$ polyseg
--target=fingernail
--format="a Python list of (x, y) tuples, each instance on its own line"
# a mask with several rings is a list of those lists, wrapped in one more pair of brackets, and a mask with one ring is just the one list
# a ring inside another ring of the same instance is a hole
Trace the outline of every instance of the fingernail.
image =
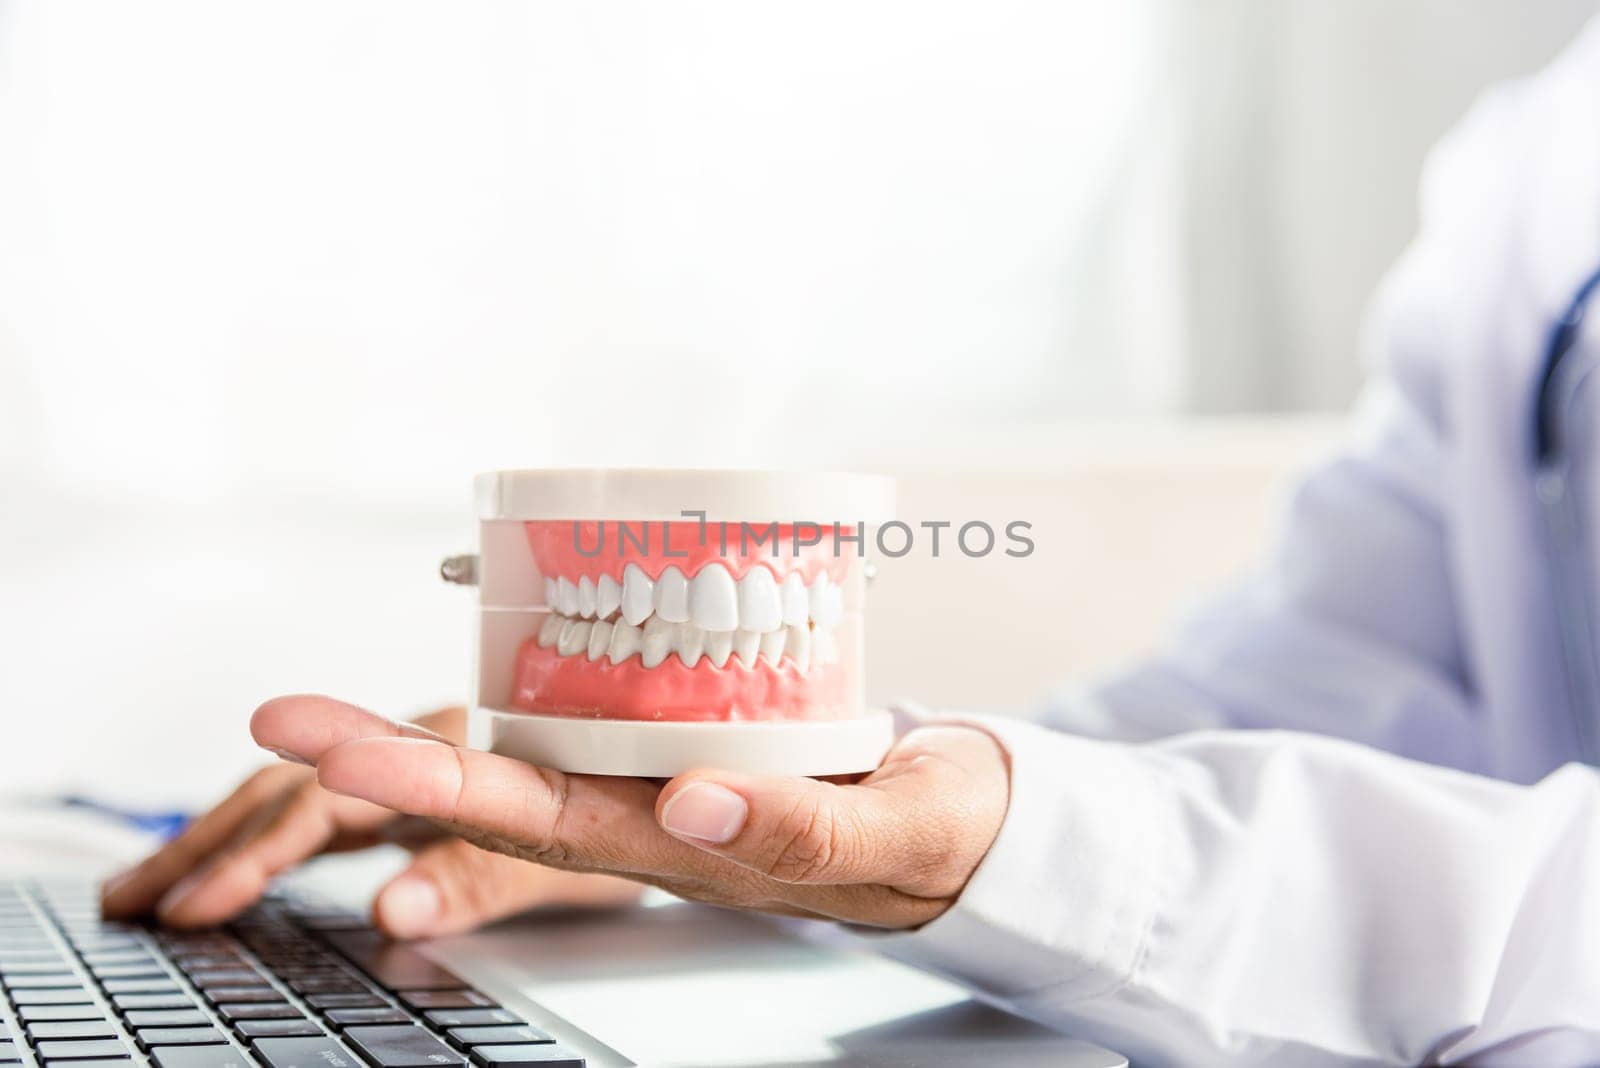
[(742, 796), (722, 786), (711, 783), (695, 783), (676, 793), (664, 806), (661, 816), (662, 825), (670, 833), (717, 844), (726, 843), (736, 836), (745, 824), (748, 813), (748, 804)]
[(200, 886), (209, 874), (209, 869), (201, 869), (185, 876), (170, 888), (160, 899), (156, 907), (157, 915), (164, 916), (178, 909)]
[(103, 901), (114, 896), (129, 883), (139, 870), (140, 865), (124, 870), (109, 877), (102, 882), (100, 889), (100, 896)]
[(422, 738), (444, 742), (448, 742), (447, 738), (443, 735), (430, 729), (414, 723), (392, 721), (398, 729), (398, 733), (403, 736)]
[(405, 937), (426, 933), (441, 910), (442, 900), (439, 890), (432, 880), (418, 876), (404, 876), (391, 883), (380, 895), (377, 906), (383, 925), (394, 935)]
[(308, 767), (313, 766), (312, 762), (292, 752), (279, 748), (267, 746), (269, 747), (262, 747), (284, 762)]

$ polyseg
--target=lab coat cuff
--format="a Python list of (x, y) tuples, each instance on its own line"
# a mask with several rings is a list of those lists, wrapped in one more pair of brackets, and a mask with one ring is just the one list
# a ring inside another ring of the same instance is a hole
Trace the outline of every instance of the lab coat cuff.
[(1168, 788), (1147, 756), (1129, 746), (1073, 736), (1007, 717), (932, 713), (907, 705), (896, 710), (905, 724), (958, 723), (985, 730), (1007, 750), (1011, 772), (1009, 808), (998, 836), (957, 900), (944, 914), (913, 932), (878, 935), (872, 946), (892, 958), (954, 979), (998, 998), (1019, 999), (1049, 988), (1053, 998), (1086, 999), (1109, 993), (1126, 983), (1139, 967), (1169, 876), (1163, 859), (1180, 855), (1167, 838), (1176, 832)]

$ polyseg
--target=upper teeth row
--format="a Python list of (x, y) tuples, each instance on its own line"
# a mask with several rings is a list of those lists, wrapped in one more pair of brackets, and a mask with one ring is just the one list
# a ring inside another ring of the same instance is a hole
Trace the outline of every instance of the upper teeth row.
[(605, 620), (619, 613), (627, 623), (638, 626), (653, 615), (673, 624), (690, 622), (707, 631), (745, 631), (767, 633), (812, 622), (825, 626), (836, 625), (843, 613), (842, 590), (822, 573), (808, 587), (798, 573), (792, 571), (780, 585), (768, 568), (754, 565), (739, 581), (721, 564), (707, 564), (691, 579), (676, 567), (669, 567), (654, 581), (637, 564), (627, 564), (621, 583), (607, 574), (596, 580), (585, 575), (576, 582), (566, 578), (544, 578), (546, 604), (566, 616)]
[(694, 668), (703, 656), (720, 669), (733, 657), (752, 667), (760, 656), (775, 666), (786, 657), (802, 671), (808, 670), (813, 660), (824, 663), (837, 661), (839, 654), (834, 634), (829, 628), (799, 625), (761, 634), (750, 630), (707, 631), (691, 623), (671, 623), (653, 615), (642, 628), (623, 621), (613, 622), (570, 618), (553, 613), (546, 617), (536, 639), (541, 648), (554, 648), (562, 656), (585, 654), (591, 662), (604, 656), (617, 665), (638, 654), (644, 668), (655, 668), (675, 653), (686, 667)]

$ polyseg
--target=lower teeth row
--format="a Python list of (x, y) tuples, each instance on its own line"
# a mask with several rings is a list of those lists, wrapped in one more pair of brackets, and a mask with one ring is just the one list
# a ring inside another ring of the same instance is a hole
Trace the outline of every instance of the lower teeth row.
[(554, 648), (562, 657), (584, 653), (591, 662), (605, 657), (617, 665), (638, 654), (643, 667), (654, 669), (675, 653), (685, 666), (695, 667), (703, 657), (721, 668), (733, 657), (751, 667), (760, 656), (775, 666), (785, 657), (804, 672), (813, 662), (828, 663), (838, 660), (838, 648), (832, 629), (811, 624), (791, 626), (764, 633), (749, 631), (708, 631), (689, 623), (671, 623), (657, 617), (648, 618), (642, 627), (619, 621), (575, 619), (551, 612), (545, 619), (536, 639), (541, 648)]

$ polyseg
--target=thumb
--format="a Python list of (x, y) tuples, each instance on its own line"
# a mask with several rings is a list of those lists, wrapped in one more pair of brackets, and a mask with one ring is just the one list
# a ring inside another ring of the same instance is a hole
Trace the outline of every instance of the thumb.
[(642, 888), (624, 880), (595, 875), (558, 871), (505, 855), (486, 851), (459, 839), (446, 839), (419, 851), (410, 865), (381, 889), (374, 902), (374, 921), (388, 936), (401, 939), (436, 937), (461, 933), (539, 906), (549, 905), (608, 906), (627, 904), (637, 899)]
[(905, 813), (894, 797), (874, 789), (842, 786), (805, 778), (749, 777), (720, 772), (692, 772), (665, 786), (657, 802), (657, 819), (666, 833), (784, 883), (845, 884), (890, 881), (904, 867), (909, 832)]
[(958, 726), (914, 730), (898, 742), (879, 769), (856, 785), (842, 785), (807, 778), (745, 776), (716, 771), (694, 771), (669, 783), (657, 798), (656, 818), (667, 834), (782, 882), (827, 885), (878, 883), (924, 897), (957, 892), (993, 840), (1007, 805), (1007, 776), (1000, 748), (986, 733)]

